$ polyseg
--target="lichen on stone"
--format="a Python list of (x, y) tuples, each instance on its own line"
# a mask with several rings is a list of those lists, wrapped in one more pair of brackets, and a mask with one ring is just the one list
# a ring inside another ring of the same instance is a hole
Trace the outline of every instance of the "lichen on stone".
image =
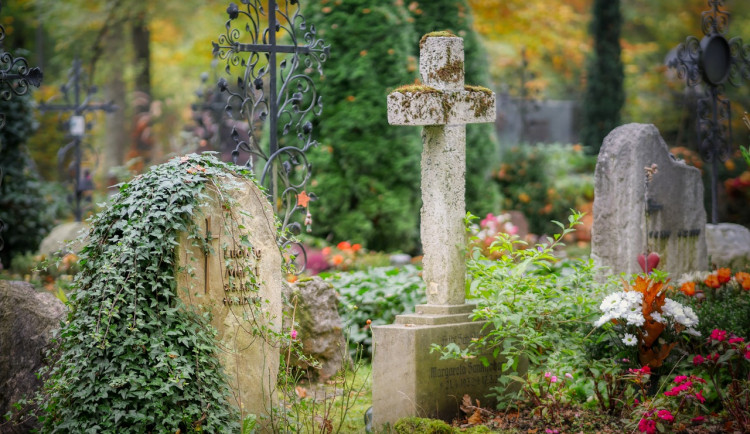
[(490, 95), (494, 92), (486, 87), (470, 85), (465, 85), (464, 88), (466, 91), (475, 92), (481, 92)]

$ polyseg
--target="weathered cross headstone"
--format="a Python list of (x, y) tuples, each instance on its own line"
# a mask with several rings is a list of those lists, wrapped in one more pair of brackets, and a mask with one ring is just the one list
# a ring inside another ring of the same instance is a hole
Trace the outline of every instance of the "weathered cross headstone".
[(482, 324), (468, 320), (474, 305), (465, 304), (465, 253), (466, 239), (464, 223), (465, 213), (465, 125), (469, 123), (494, 122), (496, 110), (494, 93), (488, 89), (464, 85), (464, 55), (462, 39), (445, 31), (425, 35), (420, 42), (420, 71), (423, 84), (401, 87), (388, 96), (388, 121), (394, 125), (423, 126), (423, 144), (421, 182), (423, 206), (421, 212), (421, 237), (423, 249), (423, 277), (426, 283), (428, 304), (416, 306), (416, 313), (396, 316), (396, 324), (373, 328), (374, 348), (373, 373), (373, 417), (376, 426), (394, 422), (401, 417), (419, 415), (449, 419), (456, 415), (462, 396), (466, 393), (481, 400), (500, 375), (497, 361), (485, 367), (479, 362), (467, 363), (455, 360), (439, 360), (439, 354), (429, 352), (432, 343), (444, 345), (453, 342), (464, 346), (480, 334)]
[[(655, 126), (644, 124), (627, 124), (615, 129), (605, 138), (598, 157), (595, 173), (594, 221), (592, 231), (592, 255), (597, 265), (607, 267), (609, 274), (642, 272), (637, 258), (648, 251), (660, 254), (659, 270), (667, 271), (671, 276), (677, 277), (686, 272), (706, 269), (708, 265), (705, 233), (706, 215), (703, 203), (703, 186), (700, 171), (673, 158)], [(645, 168), (657, 164), (657, 174), (646, 184)]]
[(189, 238), (187, 234), (182, 234), (177, 252), (178, 264), (177, 275), (178, 287), (188, 289), (181, 296), (186, 304), (210, 313), (212, 326), (218, 331), (217, 341), (221, 351), (220, 357), (233, 393), (232, 401), (243, 413), (266, 414), (270, 411), (269, 401), (276, 383), (279, 361), (279, 348), (269, 344), (269, 330), (280, 331), (281, 324), (282, 258), (277, 245), (273, 211), (265, 196), (252, 181), (227, 178), (226, 183), (237, 183), (229, 193), (238, 206), (227, 209), (225, 200), (214, 190), (210, 191), (208, 200), (195, 215), (202, 243)]

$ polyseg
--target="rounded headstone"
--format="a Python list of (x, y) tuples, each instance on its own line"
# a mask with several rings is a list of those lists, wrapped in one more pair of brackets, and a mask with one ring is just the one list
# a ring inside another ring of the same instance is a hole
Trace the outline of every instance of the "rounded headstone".
[(706, 240), (710, 262), (718, 267), (728, 267), (734, 270), (738, 270), (750, 264), (750, 229), (737, 224), (727, 223), (721, 223), (717, 224), (708, 224), (706, 228)]
[(62, 250), (64, 254), (70, 252), (78, 253), (85, 244), (85, 239), (80, 236), (89, 232), (89, 225), (83, 222), (68, 222), (56, 226), (42, 241), (39, 248), (39, 252), (46, 256), (51, 256)]

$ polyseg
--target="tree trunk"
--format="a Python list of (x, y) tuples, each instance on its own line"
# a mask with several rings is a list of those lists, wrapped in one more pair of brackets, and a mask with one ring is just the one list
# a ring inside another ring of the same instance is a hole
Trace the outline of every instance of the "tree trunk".
[(104, 164), (103, 171), (107, 187), (119, 182), (115, 177), (112, 168), (123, 165), (129, 143), (126, 108), (126, 86), (123, 74), (123, 68), (120, 67), (124, 53), (124, 44), (122, 39), (123, 29), (123, 24), (115, 24), (111, 28), (105, 41), (105, 54), (108, 67), (105, 75), (104, 96), (106, 101), (112, 101), (119, 107), (116, 111), (106, 114), (106, 124), (104, 158)]
[(151, 133), (151, 118), (149, 110), (151, 101), (150, 58), (150, 32), (145, 14), (141, 13), (131, 23), (132, 41), (136, 66), (134, 113), (133, 117), (134, 125), (134, 149), (138, 155), (142, 157), (146, 166), (155, 158)]

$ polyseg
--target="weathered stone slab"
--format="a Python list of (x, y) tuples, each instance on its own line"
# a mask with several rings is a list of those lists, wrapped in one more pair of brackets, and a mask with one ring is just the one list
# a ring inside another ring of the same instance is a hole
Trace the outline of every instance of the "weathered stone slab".
[(332, 285), (317, 276), (310, 279), (301, 280), (289, 285), (284, 285), (284, 293), (291, 304), (285, 306), (284, 329), (292, 329), (292, 324), (286, 324), (293, 316), (296, 324), (297, 338), (301, 342), (303, 353), (320, 363), (319, 369), (311, 370), (308, 364), (297, 359), (291, 362), (303, 369), (308, 369), (308, 374), (311, 380), (325, 381), (337, 373), (349, 359), (347, 342), (343, 332), (343, 324), (338, 312), (338, 298), (335, 290)]
[[(0, 280), (0, 391), (0, 416), (12, 410), (12, 404), (23, 398), (31, 398), (43, 383), (44, 379), (36, 377), (36, 373), (45, 364), (45, 353), (49, 345), (52, 331), (58, 327), (66, 312), (64, 304), (50, 293), (37, 291), (30, 283)], [(36, 418), (23, 417), (23, 423), (16, 425), (15, 419), (0, 427), (0, 432), (14, 433), (29, 432), (33, 428), (39, 428)]]
[(223, 207), (227, 200), (212, 187), (207, 188), (208, 198), (194, 214), (201, 236), (208, 240), (205, 250), (199, 242), (182, 233), (176, 252), (178, 263), (176, 275), (182, 298), (186, 304), (210, 313), (212, 326), (218, 331), (217, 342), (220, 348), (220, 360), (229, 377), (233, 396), (230, 400), (244, 413), (265, 414), (270, 408), (271, 389), (275, 387), (279, 361), (279, 346), (269, 344), (271, 337), (266, 334), (256, 335), (258, 327), (280, 332), (282, 309), (282, 258), (276, 243), (274, 216), (265, 195), (250, 181), (226, 177), (222, 183), (235, 186), (228, 194), (237, 204), (232, 207)]
[(708, 252), (708, 256), (712, 264), (718, 267), (728, 267), (734, 270), (739, 270), (750, 264), (750, 230), (743, 226), (730, 223), (720, 223), (716, 225), (708, 224), (706, 228), (706, 239)]
[[(669, 272), (674, 277), (686, 272), (707, 269), (706, 230), (706, 214), (703, 204), (703, 185), (699, 170), (675, 159), (669, 152), (667, 146), (654, 125), (632, 123), (616, 128), (605, 139), (598, 157), (595, 175), (594, 221), (592, 231), (592, 255), (597, 265), (606, 267), (607, 272), (613, 274), (642, 272), (636, 258), (647, 251), (659, 253), (661, 259), (658, 269)], [(645, 168), (657, 164), (657, 172), (647, 186)]]

